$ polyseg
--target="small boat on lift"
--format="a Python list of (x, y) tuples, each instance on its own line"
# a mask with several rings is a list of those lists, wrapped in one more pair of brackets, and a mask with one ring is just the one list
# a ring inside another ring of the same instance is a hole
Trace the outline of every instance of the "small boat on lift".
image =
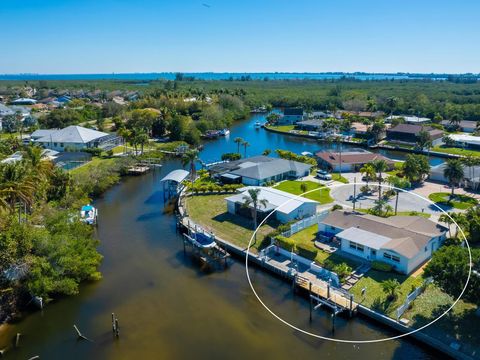
[(220, 136), (225, 136), (225, 137), (229, 135), (230, 135), (230, 130), (228, 128), (224, 128), (226, 129), (220, 130)]
[(89, 225), (95, 225), (97, 224), (98, 210), (94, 207), (92, 205), (88, 204), (88, 205), (83, 206), (80, 211), (80, 220), (85, 223)]

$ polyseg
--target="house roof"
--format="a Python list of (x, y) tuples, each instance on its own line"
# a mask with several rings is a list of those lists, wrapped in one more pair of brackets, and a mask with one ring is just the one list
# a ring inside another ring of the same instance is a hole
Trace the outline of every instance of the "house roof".
[(57, 129), (37, 129), (39, 130), (35, 130), (30, 136), (34, 139), (38, 139), (49, 135), (54, 133), (55, 132), (59, 130)]
[(14, 111), (10, 108), (2, 104), (0, 104), (0, 115), (4, 116), (6, 115), (10, 115), (14, 114)]
[(405, 115), (392, 115), (390, 116), (385, 119), (390, 120), (399, 118), (403, 118), (408, 123), (424, 123), (429, 122), (432, 120), (429, 118), (421, 117)]
[[(475, 121), (465, 120), (461, 120), (458, 124), (461, 128), (471, 128), (475, 129), (477, 125), (477, 122)], [(445, 120), (441, 121), (441, 124), (447, 127), (456, 125), (456, 124), (452, 124), (450, 120)]]
[(260, 189), (258, 196), (258, 200), (267, 200), (267, 206), (265, 207), (259, 205), (259, 210), (266, 211), (271, 211), (278, 207), (277, 211), (282, 213), (287, 214), (296, 209), (300, 206), (306, 203), (310, 203), (319, 204), (316, 201), (295, 195), (276, 189), (268, 187), (253, 187), (249, 186), (240, 189), (238, 194), (228, 197), (224, 200), (242, 204), (245, 202), (245, 198), (248, 194), (248, 189)]
[(322, 126), (324, 122), (322, 119), (310, 119), (312, 120), (308, 120), (297, 122), (296, 125), (307, 126), (318, 127), (322, 127)]
[(461, 142), (470, 144), (479, 145), (480, 145), (480, 136), (476, 136), (464, 134), (452, 134), (448, 136), (453, 140), (457, 142)]
[(285, 108), (283, 113), (288, 116), (289, 115), (303, 115), (303, 108)]
[(51, 133), (37, 140), (39, 142), (49, 142), (72, 143), (83, 143), (85, 144), (109, 135), (109, 134), (95, 130), (85, 128), (80, 126), (76, 126), (72, 125), (60, 130)]
[[(408, 258), (412, 258), (421, 250), (426, 246), (433, 237), (439, 236), (447, 231), (446, 228), (420, 216), (394, 216), (387, 218), (383, 218), (368, 214), (342, 211), (332, 211), (321, 223), (343, 229), (354, 228), (358, 230), (363, 230), (378, 235), (389, 238), (391, 240), (382, 244), (381, 247), (395, 252)], [(352, 241), (357, 242), (354, 238)]]
[(231, 174), (258, 180), (262, 180), (268, 178), (291, 171), (294, 171), (298, 173), (304, 172), (310, 169), (311, 165), (306, 164), (290, 160), (280, 159), (275, 159), (274, 157), (272, 161), (258, 163), (252, 162), (247, 162), (240, 164), (239, 168), (229, 172)]
[[(462, 165), (465, 179), (472, 179), (472, 177), (476, 179), (480, 176), (480, 165), (476, 166), (470, 167), (466, 165)], [(436, 166), (431, 167), (430, 174), (430, 176), (439, 175), (443, 177), (444, 171), (445, 168), (447, 164), (443, 163)]]
[(338, 237), (367, 246), (376, 250), (378, 250), (385, 244), (392, 240), (388, 237), (376, 234), (369, 231), (363, 230), (355, 227), (351, 227), (337, 234)]
[(416, 136), (423, 130), (428, 132), (433, 139), (439, 138), (443, 135), (443, 131), (438, 129), (435, 129), (429, 126), (418, 125), (414, 124), (407, 124), (403, 123), (405, 124), (399, 124), (393, 128), (387, 129), (387, 133), (395, 133), (412, 134)]
[(393, 161), (380, 154), (368, 152), (369, 151), (362, 151), (342, 152), (340, 156), (340, 153), (328, 152), (319, 152), (315, 154), (318, 158), (324, 161), (333, 166), (340, 165), (340, 158), (342, 164), (364, 164), (376, 160), (384, 160), (389, 163), (393, 163)]

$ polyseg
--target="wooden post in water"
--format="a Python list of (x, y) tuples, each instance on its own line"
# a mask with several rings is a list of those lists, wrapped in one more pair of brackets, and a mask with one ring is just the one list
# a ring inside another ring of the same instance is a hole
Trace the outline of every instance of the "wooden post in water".
[(119, 336), (119, 329), (118, 318), (115, 318), (115, 334), (118, 339)]
[(335, 331), (335, 322), (336, 312), (336, 308), (334, 308), (334, 313), (332, 315), (332, 333), (336, 332)]
[(330, 284), (327, 284), (327, 299), (331, 298), (330, 297)]
[(112, 325), (112, 331), (115, 335), (116, 330), (115, 325), (115, 315), (112, 311), (111, 315)]
[(310, 301), (309, 300), (310, 307), (309, 305), (310, 309), (310, 315), (309, 319), (311, 323), (312, 321), (312, 284), (310, 280), (309, 283), (309, 299)]
[(349, 307), (350, 313), (350, 317), (352, 317), (353, 305), (353, 294), (350, 294), (350, 300)]
[(20, 339), (21, 335), (22, 334), (18, 333), (16, 335), (15, 343), (15, 347), (18, 348), (19, 346)]

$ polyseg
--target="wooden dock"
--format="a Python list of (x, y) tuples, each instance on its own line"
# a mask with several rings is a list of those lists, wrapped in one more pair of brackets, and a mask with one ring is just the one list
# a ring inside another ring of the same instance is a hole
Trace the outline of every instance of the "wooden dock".
[(132, 175), (141, 175), (147, 173), (149, 170), (150, 172), (150, 167), (146, 166), (133, 166), (128, 168), (128, 173)]

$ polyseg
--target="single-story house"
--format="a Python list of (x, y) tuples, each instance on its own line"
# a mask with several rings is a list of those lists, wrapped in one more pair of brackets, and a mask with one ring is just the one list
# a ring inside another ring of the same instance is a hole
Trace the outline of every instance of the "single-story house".
[(373, 215), (346, 211), (334, 211), (319, 221), (319, 236), (336, 237), (340, 242), (342, 251), (367, 261), (381, 261), (387, 263), (400, 273), (409, 274), (426, 262), (441, 245), (446, 238), (447, 228), (433, 222), (421, 216), (394, 216), (387, 218), (378, 217)]
[(322, 131), (323, 129), (324, 120), (320, 119), (308, 119), (310, 120), (306, 120), (300, 121), (295, 124), (296, 128), (301, 129), (299, 130), (314, 131)]
[(300, 121), (304, 120), (304, 112), (303, 108), (285, 108), (283, 114), (278, 120), (278, 124), (281, 124), (285, 125), (290, 124), (295, 124)]
[(257, 215), (259, 220), (263, 220), (266, 216), (278, 207), (278, 209), (272, 216), (282, 223), (286, 223), (293, 220), (308, 217), (315, 215), (318, 202), (282, 191), (268, 187), (249, 187), (240, 188), (238, 193), (225, 199), (227, 202), (227, 209), (230, 214), (246, 216), (251, 218), (253, 205), (251, 203), (249, 207), (245, 207), (245, 197), (249, 198), (248, 189), (260, 189), (258, 196), (259, 200), (266, 200), (266, 206), (259, 204), (257, 210)]
[[(471, 167), (464, 165), (463, 166), (464, 179), (459, 185), (465, 188), (470, 188), (476, 190), (480, 188), (480, 166), (473, 166)], [(431, 168), (429, 176), (429, 180), (447, 184), (449, 181), (445, 178), (444, 174), (444, 170), (446, 166), (446, 162), (438, 165)]]
[(476, 136), (467, 134), (450, 134), (449, 137), (451, 139), (455, 142), (457, 146), (460, 146), (464, 148), (480, 149), (480, 136)]
[(390, 115), (392, 116), (388, 116), (385, 120), (390, 123), (392, 120), (397, 119), (403, 118), (405, 121), (405, 123), (412, 124), (422, 124), (426, 123), (431, 122), (431, 119), (429, 118), (413, 116), (403, 115)]
[(431, 137), (433, 145), (437, 145), (441, 144), (444, 132), (442, 130), (431, 128), (433, 127), (428, 126), (409, 124), (399, 124), (392, 128), (386, 130), (387, 136), (386, 135), (387, 140), (392, 141), (414, 144), (417, 142), (419, 133), (422, 131), (427, 131)]
[(224, 183), (243, 183), (244, 185), (255, 186), (263, 185), (268, 182), (272, 181), (276, 182), (289, 179), (296, 179), (309, 175), (312, 165), (307, 164), (295, 161), (263, 156), (254, 157), (223, 163), (212, 165), (209, 169), (210, 174)]
[(453, 123), (449, 120), (443, 120), (441, 123), (445, 128), (449, 130), (453, 130), (460, 129), (460, 131), (464, 132), (471, 133), (475, 132), (478, 123), (477, 121), (463, 120), (462, 120), (458, 123)]
[[(120, 144), (121, 144), (121, 138), (114, 134), (110, 134), (78, 126), (71, 125), (63, 129), (45, 132), (43, 137), (37, 137), (38, 133), (34, 132), (32, 138), (34, 142), (40, 144), (45, 148), (60, 151), (66, 151), (71, 150), (76, 151), (89, 148), (101, 148), (105, 150), (108, 150)], [(36, 138), (37, 139), (33, 139), (34, 133)]]
[(387, 163), (390, 169), (392, 169), (394, 165), (394, 161), (380, 154), (371, 152), (361, 149), (353, 149), (355, 150), (346, 151), (341, 153), (337, 152), (318, 152), (315, 154), (320, 168), (327, 169), (336, 172), (357, 172), (365, 164), (377, 160), (385, 160)]

